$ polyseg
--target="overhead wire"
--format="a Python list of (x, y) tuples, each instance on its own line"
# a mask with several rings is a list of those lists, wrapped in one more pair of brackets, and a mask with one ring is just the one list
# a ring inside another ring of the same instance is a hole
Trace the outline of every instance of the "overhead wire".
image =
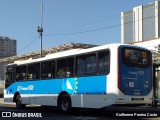
[(47, 35), (47, 34), (43, 36), (55, 36), (59, 35), (57, 36), (61, 35), (60, 36), (64, 35), (68, 35), (81, 34), (85, 33), (98, 31), (107, 29), (112, 28), (119, 26), (119, 24), (116, 25), (103, 27), (101, 28), (92, 29), (84, 31), (73, 32), (67, 33), (58, 33), (52, 34), (48, 35), (50, 34)]
[(36, 38), (32, 40), (32, 41), (19, 51), (18, 52), (17, 54), (19, 54), (24, 50), (27, 48), (39, 38), (40, 37), (36, 37)]
[[(122, 24), (116, 24), (111, 26), (107, 26), (99, 28), (86, 30), (82, 31), (75, 32), (61, 33), (47, 34), (42, 35), (45, 37), (52, 36), (58, 36), (73, 35), (82, 34), (87, 33), (99, 31), (113, 28), (118, 27), (122, 25), (126, 25), (134, 22), (142, 20), (157, 17), (155, 16), (151, 16), (149, 17), (148, 17), (137, 20), (130, 21)], [(38, 37), (36, 38), (32, 41), (26, 46), (17, 53), (19, 53), (26, 49), (28, 47), (34, 42), (38, 39)], [(82, 26), (85, 25), (84, 26), (89, 24), (92, 23), (92, 22), (88, 23), (80, 25), (77, 26)], [(107, 17), (110, 18), (111, 20), (111, 17)], [(113, 16), (116, 17), (118, 16)], [(72, 28), (74, 27), (69, 27)], [(105, 20), (104, 18), (103, 20)]]
[(76, 28), (82, 27), (95, 24), (98, 23), (111, 19), (113, 19), (121, 16), (119, 15), (115, 15), (113, 16), (112, 16), (104, 18), (97, 20), (85, 23), (77, 25), (76, 25), (69, 27), (56, 30), (54, 32), (58, 31), (62, 31), (70, 29), (69, 30)]
[(122, 24), (116, 24), (111, 26), (107, 26), (99, 28), (86, 30), (82, 31), (75, 32), (61, 33), (48, 34), (44, 34), (44, 36), (57, 36), (70, 35), (82, 34), (92, 32), (99, 31), (107, 29), (109, 29), (121, 26), (121, 25), (125, 25), (138, 21), (142, 20), (157, 17), (155, 16), (150, 16), (152, 17), (148, 17), (137, 20), (130, 21)]
[[(82, 24), (73, 26), (70, 27), (57, 30), (55, 31), (61, 31), (71, 29), (85, 26), (97, 23), (98, 22), (106, 21), (106, 20), (115, 18), (121, 16), (119, 15), (115, 15), (113, 16), (104, 18), (94, 21)], [(38, 39), (38, 37), (34, 39), (28, 44), (23, 48), (20, 50), (19, 50), (17, 54), (21, 53), (21, 52), (27, 48)], [(56, 34), (59, 35), (66, 35), (64, 34)], [(45, 35), (44, 33), (44, 36), (50, 36), (50, 35)], [(84, 31), (87, 32), (91, 32), (89, 31)], [(73, 34), (75, 33), (71, 33), (69, 34)], [(96, 28), (95, 31), (97, 31)], [(100, 28), (103, 29), (105, 28)], [(51, 35), (51, 37), (52, 36), (54, 35)], [(77, 34), (77, 33), (76, 32), (76, 34)]]

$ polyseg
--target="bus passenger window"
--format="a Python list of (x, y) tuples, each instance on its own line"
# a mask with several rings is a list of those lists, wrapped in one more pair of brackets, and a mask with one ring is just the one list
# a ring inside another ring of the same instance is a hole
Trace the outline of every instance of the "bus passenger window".
[(16, 81), (23, 80), (27, 79), (27, 66), (23, 65), (25, 66), (17, 66), (16, 69)]
[(68, 77), (72, 77), (74, 74), (74, 58), (72, 57), (68, 58), (62, 59), (57, 60), (57, 77), (61, 78)]
[(90, 55), (86, 55), (78, 56), (76, 59), (76, 74), (77, 76), (92, 75), (96, 75), (97, 74), (96, 63), (96, 54), (88, 54)]
[(29, 64), (28, 67), (28, 78), (29, 80), (40, 79), (40, 63), (32, 63), (34, 64)]
[(55, 62), (53, 61), (44, 61), (46, 62), (42, 62), (41, 65), (41, 77), (42, 79), (46, 79), (55, 77)]
[(82, 74), (82, 76), (86, 74), (86, 58), (82, 56), (81, 56), (77, 58), (76, 61), (76, 74), (77, 76), (81, 76)]
[(57, 74), (59, 78), (61, 78), (65, 77), (65, 72), (64, 68), (59, 68)]
[(16, 79), (15, 70), (16, 72), (15, 67), (16, 66), (8, 66), (6, 69), (6, 75), (5, 80), (6, 84), (11, 83), (9, 82), (14, 82)]
[(108, 74), (110, 69), (110, 62), (109, 51), (102, 51), (98, 53), (98, 74), (101, 74), (99, 75), (104, 74)]
[(66, 67), (66, 77), (70, 77), (71, 75), (72, 74), (74, 73), (71, 73), (70, 68), (68, 67)]
[(5, 81), (5, 88), (6, 88), (14, 82), (16, 81), (16, 72), (15, 74), (16, 70), (16, 65), (12, 65), (14, 66), (7, 66), (6, 68)]
[(96, 54), (93, 54), (88, 56), (87, 57), (86, 59), (87, 63), (86, 75), (96, 75), (97, 74), (96, 63)]

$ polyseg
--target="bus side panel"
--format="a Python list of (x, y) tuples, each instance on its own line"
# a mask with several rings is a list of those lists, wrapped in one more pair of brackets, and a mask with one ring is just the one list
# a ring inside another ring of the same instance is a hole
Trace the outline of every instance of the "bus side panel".
[(100, 76), (84, 77), (80, 77), (76, 79), (76, 84), (75, 88), (76, 88), (74, 93), (75, 94), (71, 95), (72, 102), (72, 106), (75, 107), (93, 108), (99, 108), (107, 106), (112, 104), (112, 95), (107, 93), (107, 75), (102, 75), (104, 76)]
[(108, 101), (110, 101), (108, 96), (109, 96), (106, 90), (107, 90), (107, 76), (105, 75), (101, 76), (97, 76), (87, 77), (82, 77), (76, 78), (76, 82), (75, 91), (73, 95), (71, 95), (72, 102), (72, 106), (75, 107), (96, 108), (100, 108), (106, 106), (111, 102)]
[(39, 95), (35, 95), (36, 97), (35, 98), (36, 100), (36, 104), (41, 105), (55, 106), (57, 106), (57, 102), (58, 94), (41, 94)]
[(32, 95), (28, 94), (21, 94), (22, 102), (22, 104), (30, 104), (31, 102), (30, 96)]
[(83, 97), (84, 101), (83, 102), (84, 107), (89, 108), (100, 108), (108, 106), (113, 104), (112, 97), (113, 99), (113, 95), (111, 94), (108, 94), (104, 95), (84, 95)]
[(86, 77), (72, 78), (56, 79), (48, 80), (26, 81), (20, 82), (16, 82), (9, 86), (6, 90), (6, 94), (15, 94), (13, 93), (18, 92), (21, 94), (58, 94), (62, 91), (65, 91), (69, 93), (70, 94), (81, 94), (85, 93), (92, 94), (106, 93), (106, 82), (107, 78), (106, 75), (102, 75), (104, 76), (96, 76)]
[(60, 93), (62, 89), (62, 80), (60, 79), (56, 79), (54, 80), (40, 80), (30, 81), (16, 82), (14, 83), (6, 89), (6, 94), (14, 94), (15, 92), (19, 92), (21, 94), (28, 94), (26, 95), (33, 94), (51, 94)]
[(72, 102), (72, 107), (76, 107), (89, 108), (100, 108), (108, 106), (113, 104), (112, 98), (113, 100), (113, 95), (111, 94), (75, 94), (71, 96)]
[(83, 102), (83, 94), (73, 94), (72, 96), (71, 94), (72, 107), (84, 107)]
[[(62, 80), (60, 79), (57, 79), (53, 80), (40, 80), (30, 81), (16, 82), (9, 86), (6, 90), (5, 95), (4, 97), (6, 102), (13, 102), (13, 97), (16, 92), (19, 92), (22, 98), (22, 103), (25, 104), (32, 104), (49, 105), (54, 105), (58, 102), (55, 99), (62, 90)], [(56, 94), (57, 95), (52, 95), (52, 94)]]
[(96, 76), (86, 77), (82, 77), (76, 78), (76, 82), (75, 91), (74, 93), (79, 94), (102, 94), (106, 93), (106, 86), (107, 76), (105, 75), (101, 76)]
[[(88, 77), (70, 78), (59, 79), (47, 80), (42, 80), (26, 81), (18, 82), (14, 83), (7, 88), (6, 90), (6, 94), (7, 96), (11, 96), (9, 102), (13, 102), (13, 97), (16, 92), (19, 92), (22, 98), (22, 103), (25, 104), (31, 104), (50, 105), (57, 105), (57, 98), (59, 93), (63, 91), (65, 91), (71, 95), (78, 94), (78, 95), (81, 94), (105, 94), (106, 92), (106, 83), (107, 79), (106, 75), (102, 75), (104, 76), (94, 76)], [(81, 100), (77, 101), (78, 102)]]

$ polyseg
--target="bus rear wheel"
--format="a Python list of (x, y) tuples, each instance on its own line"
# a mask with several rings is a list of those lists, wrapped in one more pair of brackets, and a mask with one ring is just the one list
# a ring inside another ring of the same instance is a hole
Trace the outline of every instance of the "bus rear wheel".
[(69, 95), (67, 94), (63, 94), (60, 98), (59, 102), (59, 106), (60, 110), (64, 113), (68, 113), (71, 112), (71, 99)]
[(19, 109), (25, 108), (26, 105), (24, 104), (22, 104), (22, 99), (20, 95), (17, 95), (16, 100), (16, 108)]

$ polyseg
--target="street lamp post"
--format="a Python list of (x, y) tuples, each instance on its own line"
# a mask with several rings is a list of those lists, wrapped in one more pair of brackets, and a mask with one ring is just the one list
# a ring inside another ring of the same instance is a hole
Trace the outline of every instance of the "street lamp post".
[(43, 28), (38, 26), (37, 32), (40, 34), (40, 57), (42, 57), (42, 36)]
[(37, 31), (40, 35), (40, 57), (44, 56), (42, 54), (42, 36), (43, 30), (42, 26), (43, 12), (43, 2), (41, 2), (41, 18), (40, 16), (41, 21), (40, 26), (39, 25)]

